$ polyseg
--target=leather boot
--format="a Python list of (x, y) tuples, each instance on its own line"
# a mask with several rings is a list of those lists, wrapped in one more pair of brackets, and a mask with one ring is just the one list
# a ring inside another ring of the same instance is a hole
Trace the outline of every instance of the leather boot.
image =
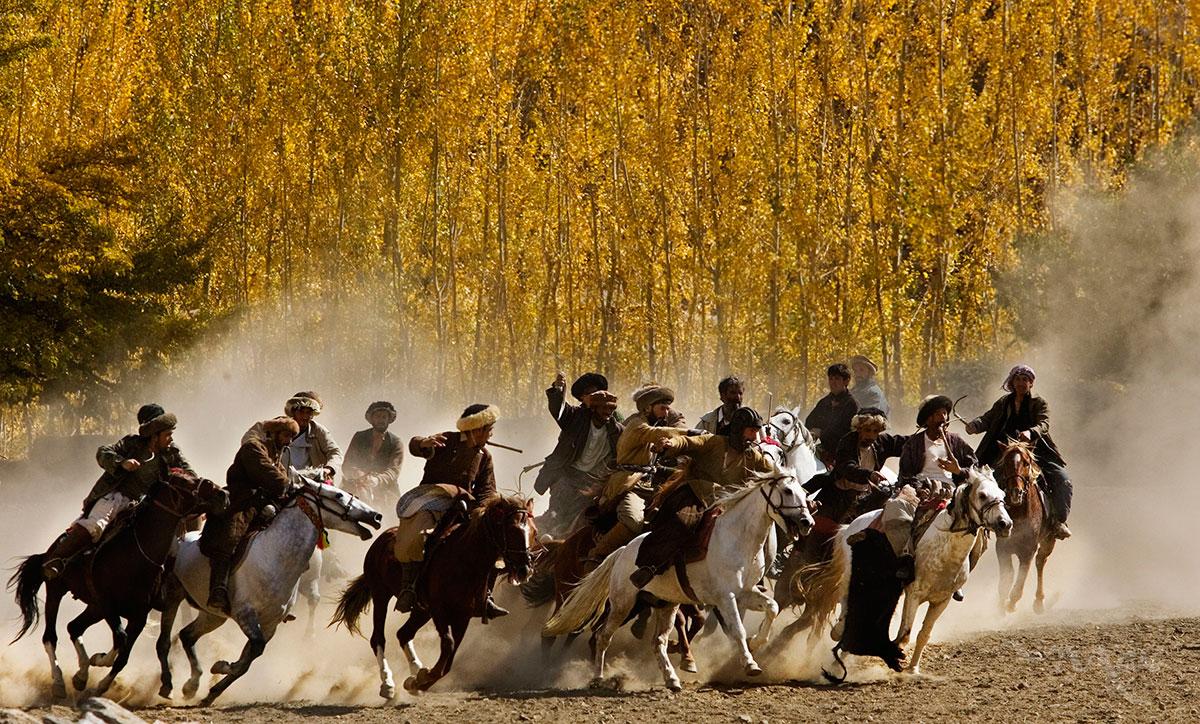
[(207, 604), (209, 608), (219, 611), (228, 616), (231, 612), (231, 603), (228, 588), (228, 580), (231, 564), (230, 559), (210, 559), (210, 571), (209, 594)]
[(652, 579), (657, 575), (657, 569), (653, 566), (642, 566), (633, 572), (630, 576), (630, 580), (639, 590), (649, 584)]
[(1072, 534), (1066, 523), (1061, 521), (1054, 524), (1052, 530), (1054, 537), (1058, 540), (1064, 540), (1070, 538)]
[(497, 570), (493, 568), (488, 578), (487, 587), (484, 604), (484, 611), (482, 617), (482, 622), (486, 624), (492, 619), (501, 617), (509, 614), (509, 611), (496, 604), (493, 598), (493, 590), (497, 574)]
[(42, 566), (43, 580), (53, 580), (60, 576), (67, 565), (73, 557), (87, 548), (93, 543), (90, 533), (80, 525), (73, 525), (64, 532), (47, 551)]
[(404, 613), (411, 612), (417, 603), (416, 586), (422, 566), (422, 562), (405, 562), (400, 564), (401, 581), (399, 586), (400, 592), (397, 596), (395, 607), (397, 611)]
[(584, 562), (585, 573), (593, 570), (609, 555), (630, 542), (636, 535), (623, 524), (618, 522), (608, 531), (602, 535), (588, 554)]

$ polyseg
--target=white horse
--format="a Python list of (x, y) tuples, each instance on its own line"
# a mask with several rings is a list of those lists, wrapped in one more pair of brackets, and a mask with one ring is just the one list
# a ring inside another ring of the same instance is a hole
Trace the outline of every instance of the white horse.
[[(918, 673), (922, 652), (929, 639), (933, 625), (946, 608), (954, 592), (965, 584), (969, 571), (968, 558), (978, 536), (989, 530), (1004, 538), (1011, 532), (1013, 524), (1003, 504), (1004, 494), (994, 479), (990, 467), (968, 469), (968, 480), (956, 487), (950, 504), (937, 515), (916, 544), (915, 553), (915, 578), (905, 589), (902, 619), (896, 641), (902, 648), (906, 647), (919, 607), (925, 603), (929, 604), (908, 665), (909, 672)], [(836, 599), (841, 601), (841, 615), (832, 630), (832, 637), (839, 641), (844, 630), (851, 566), (851, 548), (847, 541), (849, 537), (867, 528), (879, 513), (873, 512), (859, 516), (835, 535), (833, 557), (819, 577), (825, 581), (836, 581)], [(818, 581), (814, 588), (825, 588), (823, 581)]]
[[(207, 706), (237, 679), (244, 675), (254, 659), (261, 655), (277, 626), (286, 618), (297, 598), (299, 580), (310, 565), (313, 550), (326, 529), (354, 534), (367, 541), (373, 534), (364, 524), (379, 530), (383, 515), (344, 490), (301, 475), (299, 481), (267, 528), (253, 538), (242, 559), (230, 575), (231, 618), (237, 623), (248, 640), (239, 659), (232, 663), (218, 660), (212, 668), (212, 673), (225, 675), (209, 692), (202, 703)], [(199, 551), (199, 533), (189, 533), (180, 544), (174, 573), (193, 605), (207, 601), (210, 569), (208, 558)], [(202, 672), (194, 646), (198, 639), (222, 625), (227, 616), (201, 603), (198, 616), (180, 632), (180, 641), (189, 659), (191, 676), (183, 688), (184, 696), (195, 696)], [(165, 606), (161, 636), (168, 637), (181, 599), (177, 597)], [(161, 697), (168, 697), (172, 689), (169, 663), (163, 658)]]
[[(824, 472), (824, 466), (816, 456), (815, 449), (817, 441), (803, 423), (800, 408), (790, 409), (783, 407), (777, 407), (762, 429), (763, 434), (779, 442), (782, 449), (784, 464), (792, 470), (798, 482), (803, 484), (820, 472)], [(765, 446), (765, 450), (771, 450), (773, 446)]]
[[(680, 602), (715, 606), (722, 616), (728, 635), (740, 651), (746, 673), (753, 676), (762, 673), (751, 652), (767, 641), (778, 608), (773, 599), (756, 585), (765, 571), (763, 545), (772, 526), (777, 524), (793, 534), (806, 534), (814, 524), (803, 492), (790, 469), (757, 474), (757, 482), (716, 502), (726, 511), (716, 519), (706, 559), (686, 565), (685, 574), (695, 598), (686, 592), (674, 568), (654, 578), (642, 591), (673, 605), (654, 608), (655, 651), (668, 688), (677, 692), (683, 687), (668, 657), (668, 637)], [(646, 533), (614, 552), (574, 590), (557, 613), (543, 627), (542, 636), (558, 636), (574, 632), (604, 617), (607, 603), (607, 616), (596, 636), (594, 661), (596, 681), (603, 682), (606, 651), (612, 638), (632, 609), (639, 592), (629, 580)], [(763, 611), (765, 618), (749, 645), (740, 612), (744, 609)]]

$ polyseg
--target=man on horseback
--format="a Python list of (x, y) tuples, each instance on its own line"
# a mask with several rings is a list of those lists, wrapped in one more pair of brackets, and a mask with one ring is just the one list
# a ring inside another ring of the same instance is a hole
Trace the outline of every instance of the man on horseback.
[(301, 431), (296, 419), (283, 416), (257, 423), (251, 430), (261, 431), (254, 437), (243, 442), (227, 472), (226, 488), (230, 496), (230, 504), (224, 512), (210, 517), (202, 531), (199, 543), (200, 550), (210, 559), (210, 568), (208, 606), (230, 616), (228, 579), (234, 556), (242, 540), (260, 514), (269, 514), (268, 508), (290, 488), (289, 474), (281, 459), (284, 452)]
[[(632, 396), (638, 412), (626, 420), (616, 448), (616, 462), (618, 466), (647, 467), (652, 463), (651, 445), (660, 440), (687, 435), (688, 431), (683, 416), (673, 409), (674, 394), (671, 389), (649, 382), (636, 390)], [(610, 475), (597, 505), (602, 512), (615, 513), (617, 522), (600, 538), (587, 556), (589, 561), (599, 562), (641, 533), (645, 520), (645, 500), (652, 495), (655, 483), (653, 474), (631, 469), (619, 469)]]
[(763, 423), (757, 412), (748, 407), (740, 407), (730, 416), (727, 432), (722, 435), (679, 436), (659, 439), (650, 446), (652, 450), (670, 455), (689, 454), (693, 457), (685, 478), (659, 492), (662, 502), (652, 521), (650, 532), (638, 551), (637, 568), (630, 576), (631, 582), (639, 588), (646, 586), (654, 577), (666, 571), (684, 551), (704, 513), (718, 498), (745, 486), (750, 472), (765, 472), (772, 469), (770, 460), (755, 443)]
[[(285, 402), (284, 414), (297, 422), (299, 432), (282, 453), (281, 460), (285, 470), (289, 467), (299, 470), (307, 468), (324, 468), (327, 477), (331, 479), (340, 473), (343, 460), (341, 448), (333, 439), (328, 429), (316, 422), (314, 418), (321, 413), (323, 406), (317, 392), (303, 391), (295, 394)], [(252, 427), (243, 435), (242, 444), (265, 436), (261, 421)]]
[(728, 376), (719, 382), (718, 389), (721, 405), (700, 418), (698, 425), (699, 429), (710, 434), (723, 435), (727, 434), (731, 418), (734, 412), (741, 407), (744, 394), (744, 382), (738, 376)]
[(818, 455), (827, 466), (831, 468), (835, 460), (838, 444), (851, 429), (851, 421), (859, 409), (859, 405), (847, 388), (852, 375), (846, 364), (839, 363), (829, 366), (827, 372), (827, 380), (830, 393), (820, 400), (806, 418), (805, 425), (819, 441)]
[(877, 367), (869, 358), (863, 355), (855, 355), (848, 361), (854, 377), (854, 386), (849, 390), (860, 408), (876, 408), (881, 410), (885, 416), (890, 415), (890, 407), (883, 391), (876, 379)]
[(377, 401), (368, 406), (365, 417), (371, 428), (354, 433), (345, 455), (344, 472), (346, 480), (346, 489), (370, 502), (383, 501), (390, 507), (399, 496), (398, 479), (404, 455), (403, 445), (398, 436), (388, 431), (388, 426), (396, 420), (397, 412), (391, 402)]
[(971, 421), (966, 427), (967, 434), (985, 434), (978, 448), (978, 456), (981, 463), (996, 467), (1006, 440), (1013, 439), (1032, 443), (1046, 489), (1054, 535), (1060, 540), (1069, 538), (1071, 534), (1066, 522), (1070, 512), (1073, 488), (1065, 468), (1066, 464), (1050, 435), (1049, 408), (1044, 399), (1032, 393), (1036, 375), (1028, 365), (1016, 365), (1010, 371), (1002, 387), (1007, 394), (998, 399), (989, 411)]
[(161, 406), (152, 403), (140, 407), (137, 416), (139, 426), (137, 434), (125, 436), (115, 444), (100, 447), (97, 452), (97, 462), (105, 470), (84, 501), (82, 515), (55, 542), (45, 554), (43, 573), (45, 580), (52, 580), (61, 575), (69, 560), (97, 541), (117, 516), (137, 504), (154, 483), (165, 477), (170, 468), (180, 468), (194, 476), (195, 472), (173, 442), (173, 432), (177, 423), (176, 415), (165, 412)]
[(571, 394), (583, 404), (576, 406), (565, 403), (565, 376), (560, 372), (546, 391), (549, 408), (560, 428), (558, 441), (553, 451), (547, 456), (534, 484), (535, 491), (540, 494), (550, 493), (549, 509), (537, 522), (539, 530), (552, 536), (568, 533), (580, 513), (593, 501), (588, 493), (596, 489), (611, 473), (616, 459), (617, 442), (624, 427), (615, 417), (617, 398), (607, 391), (608, 380), (598, 373), (590, 372), (579, 377), (571, 386)]
[[(474, 404), (465, 409), (456, 424), (457, 430), (424, 437), (413, 437), (409, 443), (409, 453), (427, 460), (421, 482), (401, 497), (396, 508), (400, 521), (396, 532), (394, 554), (401, 566), (401, 593), (397, 598), (397, 608), (402, 612), (411, 611), (417, 604), (416, 588), (427, 552), (427, 540), (456, 501), (463, 500), (470, 510), (497, 495), (492, 458), (486, 446), (500, 411), (492, 405)], [(495, 577), (494, 570), (487, 585), (484, 621), (505, 615), (509, 612), (498, 606), (491, 595)]]

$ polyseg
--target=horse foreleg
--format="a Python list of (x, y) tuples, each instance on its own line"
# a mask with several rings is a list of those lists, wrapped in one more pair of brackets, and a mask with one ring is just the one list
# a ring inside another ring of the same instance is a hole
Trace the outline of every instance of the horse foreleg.
[(418, 691), (426, 691), (450, 671), (457, 649), (461, 644), (471, 615), (465, 611), (456, 611), (454, 620), (450, 622), (435, 619), (435, 625), (438, 629), (440, 641), (440, 654), (432, 669), (417, 675), (413, 687)]
[(1022, 597), (1032, 561), (1033, 555), (1033, 551), (1023, 551), (1018, 557), (1018, 567), (1014, 583), (1009, 594), (1006, 606), (1006, 611), (1010, 613), (1015, 612), (1017, 604)]
[(919, 633), (908, 670), (913, 673), (919, 673), (919, 666), (923, 650), (928, 642), (934, 624), (945, 609), (951, 599), (948, 597), (938, 602), (930, 602), (929, 606), (924, 617), (921, 629)]
[(400, 646), (404, 652), (408, 661), (411, 677), (405, 684), (408, 688), (408, 681), (413, 681), (415, 676), (423, 669), (423, 665), (417, 655), (413, 641), (417, 632), (430, 620), (431, 616), (427, 610), (418, 608), (412, 611), (406, 621), (398, 630), (396, 635)]
[(67, 630), (77, 655), (79, 668), (73, 678), (72, 682), (76, 691), (82, 691), (86, 689), (89, 675), (90, 658), (80, 638), (87, 629), (105, 617), (94, 607), (89, 605), (84, 612), (68, 623)]
[(748, 647), (751, 652), (757, 652), (769, 639), (772, 626), (779, 613), (779, 608), (774, 599), (765, 592), (757, 587), (753, 587), (748, 591), (744, 592), (741, 598), (741, 609), (746, 610), (753, 610), (763, 612), (764, 616), (756, 634), (748, 643)]
[(45, 618), (45, 625), (43, 639), (43, 644), (49, 658), (52, 677), (52, 696), (57, 699), (65, 699), (67, 694), (63, 672), (57, 660), (57, 619), (62, 597), (66, 594), (65, 588), (59, 585), (48, 585), (46, 589), (46, 597), (44, 614)]
[(198, 657), (195, 650), (195, 645), (198, 639), (219, 627), (226, 621), (224, 617), (201, 610), (195, 619), (182, 629), (179, 636), (180, 642), (187, 656), (190, 667), (190, 677), (181, 690), (185, 697), (190, 698), (194, 696), (198, 689), (202, 671)]
[(110, 687), (117, 676), (127, 664), (134, 644), (145, 626), (149, 610), (144, 610), (130, 617), (128, 628), (124, 633), (122, 645), (118, 651), (116, 658), (108, 675), (100, 681), (96, 690), (96, 696), (103, 695)]
[(1009, 610), (1008, 603), (1012, 596), (1012, 588), (1014, 580), (1014, 573), (1012, 559), (1012, 554), (1006, 547), (998, 544), (996, 548), (999, 567), (998, 598), (997, 600), (998, 610), (1003, 613)]
[(119, 655), (121, 649), (127, 639), (127, 633), (120, 617), (115, 615), (105, 616), (105, 621), (109, 625), (113, 638), (112, 648), (108, 652), (92, 654), (90, 660), (91, 666), (106, 668), (113, 666)]
[[(905, 648), (908, 642), (915, 619), (917, 610), (922, 603), (916, 594), (910, 589), (905, 590), (904, 597), (904, 604), (900, 626), (897, 632), (896, 643), (901, 649)], [(843, 617), (846, 614), (843, 608)]]
[[(669, 659), (668, 650), (669, 636), (676, 617), (677, 607), (667, 607), (653, 608), (652, 619), (654, 630), (654, 646), (659, 665), (664, 678), (665, 685), (672, 691), (680, 691), (683, 686)], [(681, 640), (686, 641), (686, 636), (681, 632)]]
[(1044, 600), (1045, 596), (1044, 587), (1044, 567), (1056, 544), (1056, 539), (1051, 535), (1045, 535), (1041, 541), (1036, 556), (1035, 561), (1037, 573), (1037, 587), (1034, 605), (1034, 611), (1041, 614), (1044, 610)]
[(231, 664), (224, 661), (215, 662), (211, 671), (215, 674), (224, 674), (223, 678), (213, 686), (201, 703), (202, 706), (209, 706), (231, 685), (248, 671), (253, 661), (262, 654), (267, 643), (273, 634), (273, 630), (265, 633), (260, 625), (255, 611), (248, 608), (239, 612), (236, 620), (247, 639), (239, 659)]
[(755, 660), (747, 644), (747, 635), (738, 606), (736, 596), (733, 592), (729, 592), (716, 603), (716, 607), (722, 618), (727, 634), (737, 649), (741, 657), (745, 674), (749, 676), (761, 676), (762, 670)]
[(389, 700), (395, 696), (395, 684), (393, 674), (386, 658), (386, 621), (388, 610), (387, 606), (391, 598), (390, 593), (376, 592), (372, 597), (372, 613), (373, 625), (370, 644), (377, 660), (381, 682), (380, 696)]
[[(689, 618), (683, 614), (681, 608), (677, 608), (672, 618), (673, 624), (678, 640), (677, 648), (680, 655), (681, 668), (690, 673), (697, 673), (697, 668), (691, 649), (691, 638), (692, 634), (689, 630)], [(668, 643), (668, 653), (670, 653), (670, 647)]]
[(181, 601), (178, 597), (168, 590), (165, 594), (165, 598), (160, 621), (160, 630), (156, 642), (156, 652), (160, 665), (160, 689), (158, 693), (160, 697), (169, 698), (173, 689), (173, 679), (169, 661), (172, 638), (172, 633)]

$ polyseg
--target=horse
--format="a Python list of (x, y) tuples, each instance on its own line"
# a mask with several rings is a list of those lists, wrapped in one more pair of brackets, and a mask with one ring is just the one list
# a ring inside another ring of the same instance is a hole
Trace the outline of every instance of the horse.
[[(180, 521), (193, 514), (219, 512), (228, 506), (228, 494), (209, 480), (194, 477), (183, 470), (172, 469), (165, 479), (154, 484), (120, 529), (107, 535), (92, 552), (74, 557), (59, 577), (45, 583), (42, 574), (43, 554), (26, 557), (8, 583), (15, 590), (24, 621), (15, 641), (31, 630), (38, 618), (37, 591), (46, 583), (44, 646), (50, 661), (54, 697), (64, 699), (67, 695), (63, 674), (57, 660), (57, 617), (62, 598), (68, 591), (87, 605), (83, 613), (68, 623), (67, 630), (77, 654), (79, 668), (71, 681), (78, 692), (87, 688), (90, 665), (113, 667), (96, 688), (94, 695), (104, 695), (126, 664), (133, 646), (143, 629), (150, 611), (160, 602), (160, 584), (166, 571)], [(85, 631), (100, 620), (106, 620), (113, 633), (113, 649), (106, 654), (89, 657), (80, 639)]]
[[(532, 501), (516, 497), (497, 496), (482, 503), (439, 541), (432, 541), (418, 585), (418, 604), (396, 634), (408, 660), (411, 673), (403, 685), (411, 693), (421, 693), (448, 674), (471, 618), (482, 615), (487, 588), (497, 561), (502, 560), (511, 583), (520, 583), (528, 577), (531, 565), (530, 547), (536, 540)], [(378, 663), (381, 681), (380, 696), (390, 700), (395, 694), (395, 682), (385, 653), (388, 601), (399, 595), (400, 569), (392, 552), (396, 528), (384, 532), (370, 547), (364, 560), (364, 572), (342, 592), (331, 625), (344, 624), (351, 633), (359, 634), (358, 619), (369, 604), (373, 606), (373, 627), (370, 644)], [(412, 642), (415, 634), (432, 618), (441, 640), (440, 656), (432, 669), (423, 668)], [(445, 515), (464, 515), (453, 508)]]
[[(956, 487), (949, 505), (938, 513), (915, 545), (915, 579), (905, 588), (903, 614), (896, 641), (901, 650), (907, 645), (919, 605), (929, 603), (908, 667), (909, 672), (918, 673), (922, 654), (935, 623), (947, 606), (954, 592), (964, 585), (969, 574), (968, 558), (978, 536), (989, 530), (1004, 538), (1011, 533), (1013, 523), (1003, 505), (1004, 496), (989, 468), (969, 468), (967, 480)], [(841, 602), (841, 616), (830, 632), (834, 640), (840, 640), (845, 626), (852, 554), (848, 539), (869, 527), (879, 513), (871, 512), (860, 516), (835, 534), (833, 557), (822, 565), (810, 591), (809, 605), (815, 607), (814, 621), (828, 620), (836, 604)], [(834, 652), (840, 664), (839, 647), (834, 647)]]
[[(648, 594), (669, 605), (655, 607), (653, 616), (655, 649), (667, 688), (678, 691), (683, 687), (668, 657), (668, 636), (679, 603), (715, 606), (740, 654), (746, 675), (755, 676), (763, 673), (751, 652), (767, 641), (778, 609), (771, 597), (757, 586), (767, 566), (762, 549), (772, 526), (776, 524), (793, 534), (808, 533), (813, 523), (803, 492), (791, 471), (777, 469), (768, 473), (755, 473), (753, 483), (716, 501), (725, 512), (715, 520), (707, 555), (702, 561), (686, 564), (682, 581), (677, 567), (655, 578), (639, 592), (628, 579), (637, 566), (635, 560), (646, 533), (614, 552), (573, 591), (559, 611), (545, 623), (542, 636), (564, 635), (600, 621), (594, 655), (595, 683), (604, 683), (605, 654), (615, 632), (623, 623), (641, 593)], [(765, 618), (749, 644), (740, 609), (761, 610)]]
[[(279, 624), (286, 619), (297, 598), (299, 577), (309, 568), (312, 552), (329, 529), (369, 538), (374, 534), (366, 526), (379, 530), (383, 516), (344, 490), (299, 474), (297, 483), (279, 505), (279, 511), (267, 526), (248, 541), (244, 555), (230, 574), (231, 616), (248, 640), (236, 662), (217, 661), (211, 671), (225, 676), (212, 687), (202, 703), (207, 706), (248, 670), (252, 662), (262, 654)], [(180, 544), (175, 569), (179, 592), (165, 603), (157, 649), (162, 670), (160, 696), (168, 698), (173, 688), (168, 656), (174, 620), (184, 596), (200, 610), (196, 618), (181, 630), (179, 638), (189, 660), (192, 674), (182, 689), (185, 697), (195, 696), (202, 672), (195, 650), (196, 640), (223, 625), (227, 614), (197, 602), (207, 601), (210, 567), (208, 559), (199, 549), (199, 533), (189, 533)]]
[[(1038, 481), (1041, 473), (1034, 457), (1032, 446), (1022, 441), (1010, 441), (1003, 452), (996, 472), (999, 484), (1005, 492), (1005, 506), (1014, 523), (1012, 536), (997, 541), (996, 549), (1000, 570), (998, 604), (1002, 611), (1013, 612), (1022, 596), (1031, 562), (1036, 554), (1037, 584), (1034, 611), (1040, 614), (1044, 609), (1043, 575), (1045, 563), (1054, 550), (1057, 540), (1046, 520), (1046, 512)], [(1017, 556), (1019, 567), (1014, 581), (1012, 556)]]

